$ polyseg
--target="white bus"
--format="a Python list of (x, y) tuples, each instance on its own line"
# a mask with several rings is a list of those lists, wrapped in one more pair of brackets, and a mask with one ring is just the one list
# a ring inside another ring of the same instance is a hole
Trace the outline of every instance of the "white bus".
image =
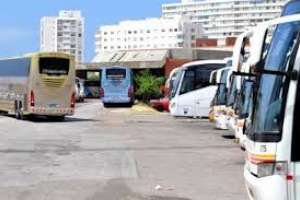
[(227, 82), (227, 100), (225, 110), (223, 111), (224, 115), (219, 118), (219, 123), (223, 125), (227, 124), (227, 127), (231, 129), (236, 133), (237, 128), (237, 124), (238, 112), (239, 106), (238, 105), (240, 101), (242, 81), (243, 77), (242, 78), (241, 74), (246, 72), (245, 68), (247, 64), (250, 54), (251, 40), (254, 32), (254, 28), (243, 33), (237, 38), (234, 49), (233, 54), (233, 64), (230, 73), (228, 73)]
[[(252, 58), (252, 63), (257, 74), (255, 86), (254, 101), (253, 108), (251, 112), (252, 118), (246, 132), (246, 146), (247, 156), (244, 173), (247, 189), (250, 199), (265, 200), (295, 200), (300, 199), (300, 158), (299, 150), (300, 144), (298, 119), (299, 121), (300, 84), (299, 80), (300, 62), (299, 40), (300, 20), (299, 14), (273, 20), (268, 28), (260, 30), (261, 34), (261, 40), (257, 44), (257, 55)], [(283, 14), (291, 14), (300, 11), (299, 1), (291, 1), (283, 10)], [(267, 35), (272, 37), (270, 45)]]
[(170, 104), (170, 112), (172, 116), (185, 117), (208, 117), (210, 105), (218, 87), (214, 85), (210, 85), (210, 79), (212, 71), (225, 67), (226, 63), (224, 60), (206, 60), (204, 61), (197, 61), (185, 64), (181, 68), (177, 73), (180, 73), (179, 81), (176, 87), (172, 92), (172, 98)]
[(72, 115), (74, 112), (75, 103), (76, 99), (75, 94), (75, 73), (74, 58), (66, 54), (60, 53), (33, 53), (23, 57), (0, 60), (0, 110), (14, 116), (19, 119), (29, 115), (40, 115), (59, 118), (62, 119), (67, 115)]
[(227, 77), (230, 76), (231, 72), (231, 68), (226, 68), (222, 73), (221, 83), (218, 85), (218, 89), (216, 95), (216, 99), (217, 99), (214, 110), (215, 110), (215, 125), (216, 129), (224, 130), (228, 130), (229, 129), (228, 127), (226, 112), (226, 108), (228, 97)]
[(214, 118), (213, 119), (212, 121), (216, 123), (215, 124), (216, 128), (225, 130), (227, 128), (219, 126), (219, 120), (220, 116), (224, 113), (221, 113), (221, 110), (224, 109), (225, 103), (226, 105), (227, 95), (226, 80), (229, 72), (230, 72), (231, 67), (227, 67), (217, 70), (217, 78), (216, 82), (217, 88), (214, 99), (211, 105), (211, 112), (209, 113), (212, 113)]

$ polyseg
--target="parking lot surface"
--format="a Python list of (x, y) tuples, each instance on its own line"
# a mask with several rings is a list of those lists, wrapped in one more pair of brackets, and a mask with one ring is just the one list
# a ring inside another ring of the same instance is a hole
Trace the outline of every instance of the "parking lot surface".
[(129, 108), (114, 108), (104, 109), (97, 100), (89, 101), (78, 106), (76, 115), (68, 118), (63, 122), (48, 121), (43, 119), (20, 121), (13, 118), (0, 116), (0, 158), (0, 199), (7, 200), (163, 200), (240, 200), (247, 199), (243, 179), (244, 154), (232, 140), (225, 139), (221, 136), (229, 132), (214, 130), (208, 120), (192, 119), (175, 119), (165, 114), (141, 112), (134, 111)]

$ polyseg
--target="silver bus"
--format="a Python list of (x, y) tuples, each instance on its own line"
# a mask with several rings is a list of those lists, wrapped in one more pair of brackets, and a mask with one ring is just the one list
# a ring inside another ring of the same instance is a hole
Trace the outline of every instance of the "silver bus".
[(66, 115), (73, 115), (75, 106), (75, 89), (74, 85), (75, 81), (75, 65), (74, 58), (68, 54), (60, 53), (33, 53), (22, 57), (5, 59), (0, 59), (0, 111), (8, 113), (10, 115), (15, 115), (17, 119), (21, 119), (25, 116), (32, 115), (46, 116), (63, 120)]

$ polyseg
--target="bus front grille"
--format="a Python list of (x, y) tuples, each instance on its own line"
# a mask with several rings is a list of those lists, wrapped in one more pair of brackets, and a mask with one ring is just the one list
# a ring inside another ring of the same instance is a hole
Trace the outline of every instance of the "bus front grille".
[(48, 78), (44, 78), (43, 81), (46, 86), (51, 87), (61, 87), (64, 83), (65, 79), (59, 79), (55, 78), (57, 79)]

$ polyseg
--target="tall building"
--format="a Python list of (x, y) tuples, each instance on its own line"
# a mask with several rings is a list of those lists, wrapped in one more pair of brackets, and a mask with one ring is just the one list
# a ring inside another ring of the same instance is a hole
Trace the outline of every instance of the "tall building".
[(200, 24), (203, 26), (206, 35), (210, 38), (214, 38), (221, 39), (230, 36), (236, 36), (258, 23), (272, 19), (279, 16), (282, 8), (286, 1), (287, 0), (199, 0), (201, 1), (193, 0), (183, 0), (179, 3), (162, 4), (162, 16), (169, 18), (179, 15), (188, 16), (193, 23)]
[(142, 20), (128, 21), (123, 21), (116, 25), (100, 26), (95, 36), (96, 42), (96, 54), (102, 51), (136, 50), (139, 49), (156, 49), (179, 48), (190, 48), (196, 46), (196, 39), (203, 36), (203, 31), (201, 26), (193, 23), (183, 17), (175, 16), (171, 19), (159, 18), (154, 18)]
[(68, 53), (74, 56), (77, 62), (83, 62), (84, 38), (84, 19), (81, 15), (81, 11), (60, 11), (59, 16), (55, 17), (44, 17), (41, 19), (40, 36), (40, 50), (42, 51), (59, 52), (63, 52)]

